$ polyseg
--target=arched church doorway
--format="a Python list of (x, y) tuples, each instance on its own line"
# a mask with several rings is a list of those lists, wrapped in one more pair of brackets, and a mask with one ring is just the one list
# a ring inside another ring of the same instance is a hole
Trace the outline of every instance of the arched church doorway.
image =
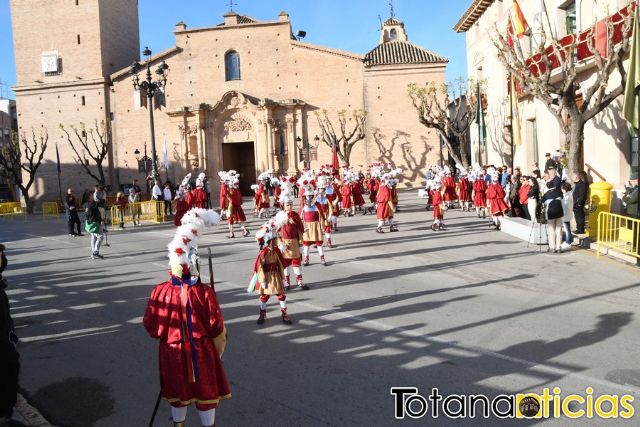
[(256, 175), (254, 142), (230, 142), (222, 144), (223, 152), (223, 171), (236, 170), (240, 175), (240, 190), (244, 196), (252, 196), (253, 192), (250, 187), (256, 183)]

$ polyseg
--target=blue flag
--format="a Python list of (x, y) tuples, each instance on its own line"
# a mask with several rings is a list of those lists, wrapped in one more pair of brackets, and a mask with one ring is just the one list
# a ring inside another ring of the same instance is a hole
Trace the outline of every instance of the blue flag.
[(57, 172), (59, 176), (61, 172), (61, 170), (60, 159), (57, 145), (56, 143), (56, 150), (57, 168)]

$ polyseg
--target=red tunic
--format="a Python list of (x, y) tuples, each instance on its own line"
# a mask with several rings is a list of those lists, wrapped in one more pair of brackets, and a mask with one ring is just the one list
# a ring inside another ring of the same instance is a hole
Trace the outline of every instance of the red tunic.
[(346, 185), (342, 185), (340, 192), (341, 196), (341, 207), (344, 209), (350, 209), (353, 205), (352, 195), (351, 188), (350, 186), (345, 184)]
[(459, 179), (458, 187), (459, 189), (458, 196), (460, 201), (468, 201), (471, 199), (470, 195), (469, 186), (469, 182), (467, 178), (464, 177)]
[(486, 197), (485, 192), (487, 188), (487, 185), (483, 177), (478, 177), (474, 182), (473, 186), (474, 194), (474, 207), (481, 208), (486, 206)]
[(174, 225), (179, 226), (181, 225), (181, 220), (185, 213), (189, 210), (189, 206), (186, 201), (182, 200), (177, 200), (176, 205), (176, 210), (174, 218)]
[(433, 216), (434, 220), (438, 219), (442, 220), (444, 215), (443, 207), (442, 204), (443, 200), (442, 193), (438, 190), (433, 190), (430, 192), (434, 209)]
[(379, 184), (377, 180), (374, 179), (370, 181), (369, 186), (369, 193), (370, 191), (369, 198), (370, 202), (372, 203), (376, 202), (376, 199), (379, 188)]
[(522, 185), (518, 191), (518, 195), (519, 201), (521, 205), (527, 205), (528, 203), (528, 193), (531, 187), (529, 185), (525, 184), (526, 185)]
[(268, 193), (262, 183), (260, 183), (258, 189), (256, 193), (259, 197), (258, 196), (259, 204), (259, 208), (263, 209), (267, 209), (270, 208), (270, 204), (269, 197)]
[(365, 201), (362, 194), (362, 190), (360, 182), (358, 182), (351, 185), (351, 192), (353, 196), (353, 201), (355, 206), (363, 206), (365, 203)]
[(186, 194), (185, 200), (189, 206), (189, 208), (200, 208), (207, 209), (207, 197), (206, 193), (203, 188), (197, 186), (197, 188)]
[(279, 231), (280, 234), (283, 239), (300, 239), (302, 234), (304, 231), (304, 226), (301, 218), (298, 213), (294, 211), (287, 212), (290, 221), (281, 227)]
[(278, 186), (277, 185), (274, 189), (273, 193), (274, 199), (274, 207), (278, 208), (282, 208), (279, 198), (281, 193), (281, 188)]
[(304, 187), (299, 187), (299, 199), (300, 203), (299, 214), (303, 214), (302, 213), (305, 203), (304, 204), (305, 198), (304, 196), (305, 192)]
[(486, 192), (486, 196), (490, 204), (489, 209), (490, 215), (495, 216), (500, 216), (509, 210), (509, 208), (504, 199), (505, 197), (505, 192), (500, 183), (492, 183), (488, 188)]
[[(151, 337), (159, 339), (159, 361), (161, 394), (173, 406), (185, 406), (195, 402), (203, 410), (217, 407), (219, 400), (230, 397), (230, 390), (220, 357), (212, 340), (224, 332), (224, 321), (215, 292), (211, 287), (199, 281), (194, 285), (181, 284), (177, 278), (172, 278), (176, 282), (168, 281), (157, 285), (151, 293), (143, 320), (143, 325)], [(182, 290), (186, 298), (181, 299)]]
[(226, 203), (229, 207), (228, 222), (230, 224), (242, 223), (246, 221), (246, 217), (242, 207), (243, 200), (242, 195), (239, 189), (235, 188), (232, 188), (228, 190)]
[(378, 189), (376, 198), (377, 204), (377, 220), (385, 220), (391, 218), (391, 210), (388, 202), (391, 200), (391, 191), (387, 186), (383, 185)]
[(457, 196), (456, 195), (455, 186), (456, 186), (454, 178), (450, 176), (447, 176), (442, 179), (442, 183), (444, 187), (444, 200), (447, 201), (451, 201), (455, 200)]
[(228, 209), (226, 196), (227, 196), (228, 187), (226, 183), (221, 183), (220, 191), (219, 196), (219, 202), (221, 210), (225, 210)]

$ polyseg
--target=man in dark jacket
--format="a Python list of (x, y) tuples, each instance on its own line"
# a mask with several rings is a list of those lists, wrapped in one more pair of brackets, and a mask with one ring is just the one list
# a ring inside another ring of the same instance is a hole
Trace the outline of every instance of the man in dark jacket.
[(576, 224), (576, 234), (585, 234), (585, 206), (587, 201), (588, 189), (586, 178), (586, 173), (581, 172), (579, 173), (573, 173), (572, 178), (574, 182), (573, 197), (573, 211)]
[(544, 170), (547, 171), (551, 168), (556, 169), (557, 165), (555, 160), (552, 158), (550, 153), (546, 153), (545, 156), (546, 160)]
[[(77, 236), (82, 236), (81, 229), (81, 222), (79, 218), (78, 211), (78, 207), (77, 200), (74, 196), (71, 188), (68, 188), (66, 196), (65, 194), (64, 203), (65, 211), (67, 212), (68, 222), (68, 227), (69, 235), (74, 237)], [(74, 224), (77, 231), (77, 233), (74, 233)]]
[(7, 263), (7, 259), (4, 253), (5, 249), (4, 245), (0, 244), (0, 359), (3, 363), (0, 363), (0, 424), (2, 424), (11, 418), (17, 398), (19, 366), (19, 355), (16, 349), (16, 345), (18, 339), (13, 330), (13, 321), (10, 315), (10, 308), (8, 298), (4, 288), (6, 285), (6, 281), (2, 279), (2, 273), (6, 267)]

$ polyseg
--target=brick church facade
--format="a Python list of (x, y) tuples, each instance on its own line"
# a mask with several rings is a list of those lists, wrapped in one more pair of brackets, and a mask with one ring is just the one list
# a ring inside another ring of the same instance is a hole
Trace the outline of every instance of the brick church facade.
[[(393, 16), (382, 24), (379, 43), (366, 56), (298, 41), (293, 35), (289, 15), (283, 11), (274, 21), (261, 21), (229, 11), (221, 24), (204, 28), (189, 28), (183, 21), (175, 25), (175, 46), (150, 56), (152, 72), (164, 60), (169, 67), (166, 91), (156, 98), (154, 115), (157, 157), (162, 164), (163, 148), (167, 144), (169, 168), (160, 168), (160, 177), (178, 183), (186, 173), (204, 171), (212, 178), (222, 169), (239, 169), (247, 188), (259, 173), (268, 169), (294, 174), (303, 168), (306, 151), (299, 148), (310, 143), (311, 168), (330, 162), (331, 148), (314, 137), (322, 135), (316, 114), (325, 110), (336, 126), (338, 111), (366, 110), (366, 138), (355, 145), (349, 161), (354, 168), (365, 170), (368, 163), (380, 160), (404, 169), (404, 187), (422, 186), (424, 168), (439, 159), (439, 136), (420, 124), (407, 93), (407, 84), (444, 83), (447, 59), (409, 42), (403, 23)], [(101, 120), (109, 125), (110, 150), (105, 163), (106, 182), (117, 188), (145, 175), (139, 173), (135, 151), (151, 153), (148, 110), (145, 97), (134, 89), (128, 66), (140, 57), (137, 0), (11, 0), (17, 74), (16, 97), (20, 131), (48, 130), (50, 144), (32, 194), (40, 200), (57, 199), (57, 185), (54, 142), (58, 145), (63, 171), (63, 187), (90, 188), (94, 182), (79, 166), (61, 128), (85, 123), (88, 129)], [(45, 26), (45, 22), (65, 22), (65, 26)], [(45, 27), (51, 30), (38, 35), (32, 29)]]

